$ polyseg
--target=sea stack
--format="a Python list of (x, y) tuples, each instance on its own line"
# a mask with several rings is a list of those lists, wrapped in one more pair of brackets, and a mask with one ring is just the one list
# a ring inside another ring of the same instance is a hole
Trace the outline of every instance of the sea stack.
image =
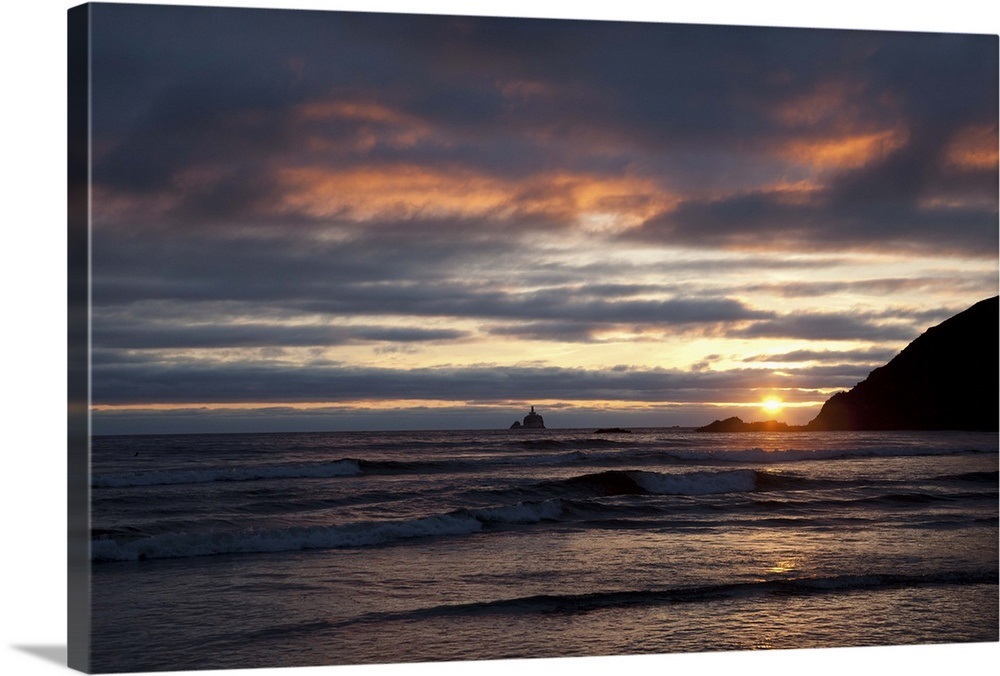
[(545, 429), (545, 427), (542, 416), (536, 413), (532, 405), (530, 411), (523, 419), (523, 424), (516, 421), (514, 423), (511, 427), (511, 429)]

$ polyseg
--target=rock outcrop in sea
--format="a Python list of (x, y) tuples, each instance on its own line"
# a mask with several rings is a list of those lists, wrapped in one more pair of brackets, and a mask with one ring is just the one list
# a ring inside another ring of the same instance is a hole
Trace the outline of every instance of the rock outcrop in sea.
[(927, 330), (885, 365), (872, 371), (867, 378), (849, 391), (837, 393), (825, 403), (817, 417), (804, 426), (792, 426), (774, 421), (747, 423), (736, 417), (716, 421), (697, 430), (703, 432), (914, 430), (952, 430), (995, 431), (1000, 429), (1000, 382), (998, 377), (1000, 334), (1000, 296), (985, 300)]
[(542, 416), (536, 413), (532, 405), (530, 411), (523, 419), (523, 423), (516, 421), (511, 425), (510, 429), (545, 429), (545, 427)]
[(787, 424), (773, 420), (758, 422), (744, 422), (740, 417), (731, 417), (724, 420), (717, 420), (710, 424), (696, 430), (700, 432), (728, 432), (787, 431), (795, 429)]

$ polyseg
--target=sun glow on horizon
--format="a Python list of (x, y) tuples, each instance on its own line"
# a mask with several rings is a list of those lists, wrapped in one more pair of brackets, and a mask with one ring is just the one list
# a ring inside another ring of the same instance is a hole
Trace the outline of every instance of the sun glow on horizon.
[(785, 407), (782, 401), (776, 397), (766, 397), (761, 404), (762, 408), (769, 413), (776, 413), (780, 411)]

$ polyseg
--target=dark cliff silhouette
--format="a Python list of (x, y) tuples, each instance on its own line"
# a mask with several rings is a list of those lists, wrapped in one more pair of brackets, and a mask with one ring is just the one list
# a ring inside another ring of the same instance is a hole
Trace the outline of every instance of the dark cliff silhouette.
[(805, 426), (809, 430), (998, 430), (998, 422), (998, 320), (1000, 316), (1000, 298), (992, 297), (927, 330), (884, 366), (872, 371), (866, 379), (847, 392), (838, 393), (825, 403), (818, 416)]
[(697, 430), (701, 432), (903, 430), (963, 430), (994, 431), (1000, 429), (1000, 377), (998, 373), (1000, 362), (1000, 296), (982, 301), (925, 332), (885, 365), (872, 371), (867, 378), (849, 391), (836, 394), (825, 403), (817, 417), (804, 426), (791, 426), (773, 421), (747, 423), (736, 417), (716, 421)]

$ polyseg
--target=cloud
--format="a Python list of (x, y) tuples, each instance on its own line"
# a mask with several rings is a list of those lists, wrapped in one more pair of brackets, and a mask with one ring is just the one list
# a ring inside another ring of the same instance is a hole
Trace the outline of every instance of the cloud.
[[(173, 218), (175, 228), (196, 219), (236, 228), (250, 221), (430, 215), (544, 214), (551, 224), (597, 209), (644, 224), (634, 235), (649, 243), (740, 246), (882, 248), (946, 246), (968, 254), (995, 243), (996, 162), (977, 148), (996, 136), (996, 85), (996, 46), (984, 37), (891, 33), (531, 20), (244, 11), (239, 15), (206, 8), (163, 11), (139, 8), (97, 13), (94, 69), (103, 75), (95, 81), (98, 209), (130, 204), (129, 213)], [(813, 185), (816, 193), (792, 204), (772, 187), (792, 174)], [(245, 36), (220, 49), (213, 31), (225, 23), (228, 34)], [(267, 50), (250, 48), (264, 38)]]
[(487, 332), (491, 335), (501, 337), (513, 337), (526, 340), (569, 342), (593, 342), (597, 339), (595, 335), (600, 328), (599, 324), (591, 322), (557, 321), (533, 321), (520, 323), (497, 325), (487, 327)]
[(888, 361), (897, 354), (899, 350), (892, 350), (880, 348), (869, 348), (857, 350), (815, 350), (805, 349), (779, 353), (751, 355), (742, 359), (745, 363), (762, 362), (820, 362), (876, 364), (881, 364)]
[(790, 298), (815, 297), (846, 293), (872, 295), (892, 295), (904, 292), (913, 292), (918, 291), (931, 292), (947, 289), (953, 291), (974, 292), (986, 295), (994, 293), (997, 285), (997, 277), (995, 273), (974, 274), (970, 272), (963, 275), (959, 274), (932, 276), (863, 279), (844, 281), (786, 281), (778, 283), (754, 284), (746, 287), (746, 291), (771, 293)]
[(754, 322), (745, 327), (730, 331), (728, 335), (752, 338), (787, 338), (813, 340), (858, 340), (881, 341), (911, 341), (919, 335), (921, 329), (915, 329), (912, 325), (884, 322), (848, 313), (807, 312), (784, 315), (777, 318)]
[[(776, 317), (774, 312), (756, 310), (728, 298), (682, 298), (655, 300), (577, 295), (572, 288), (552, 288), (536, 292), (501, 292), (452, 284), (401, 288), (342, 283), (316, 289), (312, 297), (296, 296), (296, 287), (289, 288), (286, 301), (275, 288), (267, 301), (211, 299), (211, 287), (202, 288), (203, 300), (184, 298), (180, 301), (144, 302), (96, 310), (93, 322), (93, 345), (98, 348), (158, 349), (171, 348), (331, 346), (381, 341), (402, 343), (460, 341), (476, 337), (467, 329), (416, 327), (420, 317), (481, 322), (481, 330), (488, 336), (576, 342), (599, 340), (601, 331), (634, 332), (639, 339), (644, 331), (699, 331)], [(392, 324), (339, 324), (336, 317), (390, 316)], [(317, 317), (331, 318), (317, 323)]]
[[(147, 236), (138, 240), (95, 233), (94, 276), (95, 329), (105, 335), (117, 329), (116, 313), (130, 312), (133, 321), (155, 322), (167, 312), (172, 323), (194, 325), (239, 320), (248, 333), (253, 326), (267, 331), (263, 320), (315, 315), (350, 316), (396, 315), (415, 317), (461, 317), (473, 319), (673, 326), (685, 324), (724, 323), (774, 317), (774, 312), (756, 309), (741, 300), (716, 294), (686, 292), (684, 286), (620, 282), (586, 283), (598, 266), (554, 266), (544, 250), (522, 251), (521, 243), (505, 237), (456, 236), (451, 222), (431, 221), (422, 230), (394, 229), (340, 241), (300, 241), (293, 237), (273, 239), (211, 237), (176, 238)], [(565, 283), (532, 289), (532, 277), (551, 275)], [(627, 278), (629, 270), (606, 263), (603, 278), (616, 274)], [(710, 269), (711, 260), (693, 269)], [(650, 266), (634, 266), (639, 275)]]
[(98, 348), (154, 349), (173, 348), (272, 347), (325, 346), (377, 342), (405, 343), (460, 340), (469, 336), (468, 332), (449, 329), (429, 329), (414, 327), (288, 325), (252, 323), (230, 324), (203, 324), (180, 326), (151, 322), (128, 324), (96, 321), (92, 339), (94, 346)]
[(467, 401), (521, 400), (526, 396), (541, 399), (689, 402), (732, 401), (754, 397), (759, 389), (777, 387), (813, 390), (852, 386), (866, 374), (855, 365), (810, 368), (776, 374), (758, 369), (741, 369), (722, 372), (669, 370), (658, 368), (595, 369), (575, 368), (484, 365), (405, 369), (354, 367), (341, 364), (314, 363), (296, 367), (281, 363), (254, 362), (226, 363), (199, 362), (141, 363), (108, 359), (94, 366), (93, 395), (95, 405), (215, 403), (266, 403), (349, 402), (384, 399)]
[[(93, 312), (95, 397), (104, 402), (345, 402), (349, 397), (520, 400), (527, 391), (569, 401), (722, 401), (749, 395), (762, 383), (791, 383), (802, 392), (851, 385), (883, 346), (909, 340), (962, 296), (996, 288), (987, 270), (997, 254), (997, 49), (995, 37), (786, 29), (120, 5), (95, 7), (93, 15)], [(718, 360), (691, 353), (691, 371), (624, 368), (603, 371), (538, 361), (536, 366), (430, 366), (404, 371), (321, 361), (311, 347), (371, 345), (366, 354), (406, 354), (444, 343), (490, 346), (515, 340), (585, 343), (590, 354), (614, 341), (711, 339), (708, 351), (728, 355), (755, 339), (799, 339), (810, 367), (775, 374), (752, 368), (718, 373)], [(811, 340), (869, 341), (871, 351), (818, 352)], [(880, 257), (858, 258), (858, 251), (896, 261), (890, 272), (870, 273)], [(290, 366), (284, 351), (317, 356), (308, 366)], [(901, 265), (913, 253), (933, 260)]]
[(728, 248), (800, 251), (868, 250), (922, 253), (947, 252), (972, 257), (995, 257), (998, 243), (996, 201), (987, 206), (942, 203), (938, 205), (921, 206), (918, 194), (908, 201), (890, 202), (888, 192), (878, 193), (873, 183), (906, 180), (896, 173), (890, 179), (859, 175), (833, 189), (808, 195), (801, 200), (790, 200), (784, 191), (757, 191), (715, 199), (684, 201), (672, 210), (651, 218), (624, 236), (654, 244), (669, 242), (694, 246), (715, 246)]

